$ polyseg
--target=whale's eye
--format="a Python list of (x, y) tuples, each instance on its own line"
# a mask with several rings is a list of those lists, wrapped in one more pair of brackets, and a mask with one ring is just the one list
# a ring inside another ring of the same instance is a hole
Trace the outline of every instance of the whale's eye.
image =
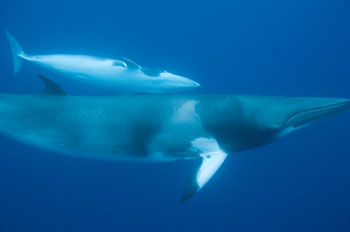
[(165, 71), (161, 69), (154, 69), (143, 67), (142, 67), (141, 71), (146, 75), (154, 77), (158, 77), (161, 75), (159, 74)]

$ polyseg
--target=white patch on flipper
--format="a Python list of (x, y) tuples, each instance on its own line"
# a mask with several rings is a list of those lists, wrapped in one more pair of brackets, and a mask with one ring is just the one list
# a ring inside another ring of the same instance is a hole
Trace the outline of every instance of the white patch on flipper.
[(183, 194), (180, 201), (185, 201), (191, 197), (203, 187), (210, 179), (216, 172), (222, 164), (227, 156), (227, 155), (219, 146), (215, 139), (211, 138), (200, 137), (191, 142), (192, 146), (192, 149), (196, 152), (202, 157), (202, 161), (196, 172), (188, 182)]
[(215, 139), (211, 138), (199, 138), (191, 142), (194, 149), (198, 151), (203, 159), (202, 163), (197, 173), (196, 177), (196, 181), (200, 189), (201, 188), (209, 181), (209, 180), (215, 173), (222, 164), (228, 155), (223, 151), (220, 148)]

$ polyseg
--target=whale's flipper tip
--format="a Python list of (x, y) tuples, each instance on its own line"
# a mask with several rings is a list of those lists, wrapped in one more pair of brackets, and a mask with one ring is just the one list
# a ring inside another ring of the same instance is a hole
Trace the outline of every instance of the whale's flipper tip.
[(196, 194), (200, 189), (200, 187), (197, 182), (196, 180), (197, 178), (197, 174), (199, 170), (201, 165), (202, 165), (203, 161), (202, 161), (198, 168), (192, 175), (188, 181), (184, 191), (180, 199), (181, 202), (185, 202), (186, 201)]

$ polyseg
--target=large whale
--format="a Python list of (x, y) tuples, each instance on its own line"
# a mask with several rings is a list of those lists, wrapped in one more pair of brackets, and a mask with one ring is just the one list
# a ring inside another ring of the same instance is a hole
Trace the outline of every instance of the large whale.
[(14, 71), (14, 75), (18, 73), (22, 66), (23, 60), (26, 60), (35, 63), (48, 69), (62, 73), (64, 77), (68, 77), (73, 82), (83, 84), (94, 90), (111, 91), (117, 93), (165, 93), (181, 91), (190, 89), (200, 86), (197, 82), (181, 76), (173, 74), (164, 70), (142, 67), (129, 59), (125, 58), (115, 59), (108, 59), (83, 55), (60, 54), (50, 55), (29, 55), (24, 52), (19, 44), (11, 34), (7, 30), (3, 30), (9, 42), (13, 56)]
[(7, 136), (24, 143), (59, 153), (95, 159), (122, 160), (157, 162), (164, 162), (188, 159), (201, 159), (200, 164), (194, 175), (190, 179), (182, 197), (183, 202), (189, 198), (205, 185), (218, 169), (228, 155), (245, 150), (262, 146), (271, 143), (282, 136), (326, 117), (340, 112), (350, 108), (350, 99), (334, 98), (304, 98), (252, 96), (216, 95), (135, 95), (100, 97), (78, 96), (67, 96), (63, 90), (49, 79), (41, 76), (46, 86), (42, 93), (33, 95), (0, 95), (0, 131), (2, 135)]

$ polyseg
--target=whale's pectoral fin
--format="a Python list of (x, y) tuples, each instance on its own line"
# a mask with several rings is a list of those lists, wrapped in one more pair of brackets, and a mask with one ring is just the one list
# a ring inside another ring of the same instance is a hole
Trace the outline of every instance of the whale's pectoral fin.
[(120, 67), (127, 68), (127, 64), (124, 62), (120, 60), (114, 60), (113, 62), (113, 66), (115, 66)]
[(126, 63), (127, 67), (127, 68), (136, 70), (141, 68), (140, 66), (133, 61), (127, 58), (121, 57), (123, 58), (120, 58), (122, 61)]
[(66, 95), (65, 91), (57, 84), (55, 82), (48, 78), (44, 76), (39, 74), (38, 76), (44, 84), (45, 86), (44, 90), (39, 94), (52, 95)]
[(196, 193), (206, 184), (219, 168), (224, 161), (227, 155), (223, 150), (221, 150), (215, 139), (203, 138), (198, 138), (192, 142), (193, 149), (199, 152), (199, 153), (202, 158), (201, 164), (196, 171), (189, 181), (181, 198), (181, 201), (185, 201), (191, 197)]

